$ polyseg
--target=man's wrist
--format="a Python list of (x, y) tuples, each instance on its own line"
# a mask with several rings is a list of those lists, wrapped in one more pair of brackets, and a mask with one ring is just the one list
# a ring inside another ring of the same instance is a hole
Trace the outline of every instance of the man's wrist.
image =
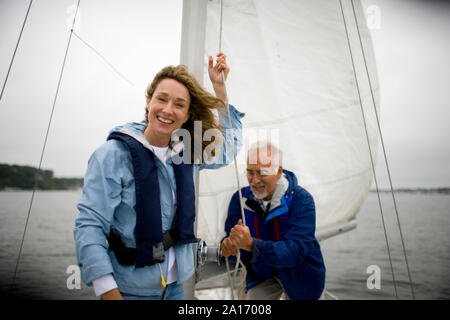
[(252, 252), (253, 250), (253, 238), (254, 237), (250, 238), (250, 240), (246, 247), (244, 248), (243, 249), (249, 252)]

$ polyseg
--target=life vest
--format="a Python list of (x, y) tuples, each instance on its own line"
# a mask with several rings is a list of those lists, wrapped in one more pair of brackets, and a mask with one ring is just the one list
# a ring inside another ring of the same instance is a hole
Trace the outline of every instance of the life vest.
[[(126, 247), (118, 242), (116, 237), (112, 234), (110, 246), (115, 253), (118, 260), (126, 261), (126, 264), (131, 264), (135, 261), (136, 268), (154, 264), (165, 260), (164, 250), (167, 250), (167, 235), (171, 235), (171, 245), (197, 242), (194, 232), (195, 208), (195, 190), (193, 178), (193, 166), (189, 164), (172, 164), (176, 182), (177, 208), (175, 214), (173, 229), (163, 235), (160, 198), (160, 194), (155, 155), (134, 138), (124, 133), (114, 132), (108, 136), (108, 140), (113, 139), (126, 143), (130, 151), (134, 172), (136, 203), (135, 207), (136, 215), (136, 226), (134, 232), (136, 240), (136, 249)], [(119, 259), (120, 252), (116, 248), (122, 249), (123, 256)]]

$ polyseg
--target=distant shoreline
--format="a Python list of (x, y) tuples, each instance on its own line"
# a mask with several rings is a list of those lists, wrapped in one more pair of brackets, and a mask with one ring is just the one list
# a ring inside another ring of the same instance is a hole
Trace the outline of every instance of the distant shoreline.
[[(450, 188), (410, 188), (412, 189), (406, 188), (400, 188), (398, 189), (394, 189), (394, 193), (399, 193), (422, 194), (437, 194), (450, 195)], [(82, 187), (74, 187), (72, 188), (50, 189), (46, 189), (36, 188), (36, 190), (41, 191), (77, 191), (82, 192)], [(28, 191), (32, 191), (34, 188), (25, 188), (7, 187), (0, 190), (0, 192), (13, 192)], [(379, 189), (379, 193), (391, 193), (391, 189)], [(368, 191), (371, 193), (375, 193), (377, 192), (374, 188)]]
[(75, 190), (83, 187), (83, 178), (58, 178), (53, 176), (53, 170), (39, 169), (34, 167), (0, 163), (0, 190), (31, 190), (35, 189), (40, 190)]
[[(84, 180), (82, 177), (70, 177), (58, 178), (53, 176), (53, 171), (43, 169), (39, 170), (35, 167), (10, 164), (0, 163), (0, 191), (23, 191), (36, 189), (37, 190), (65, 190), (74, 191), (82, 189)], [(394, 193), (431, 194), (443, 194), (450, 195), (450, 187), (423, 188), (423, 187), (403, 187), (394, 189)], [(381, 193), (390, 193), (391, 189), (382, 189), (377, 190)], [(374, 189), (370, 189), (369, 192), (373, 193), (378, 192)]]
[[(406, 193), (419, 194), (417, 193), (424, 194), (446, 194), (450, 195), (450, 187), (441, 187), (439, 188), (402, 188), (394, 189), (394, 193)], [(378, 190), (381, 193), (391, 193), (391, 189), (380, 189)], [(378, 191), (376, 189), (370, 189), (370, 193), (374, 193)]]
[[(54, 189), (50, 189), (36, 188), (36, 191), (43, 191), (47, 192), (58, 191), (77, 191), (81, 192), (82, 191), (82, 187), (74, 187), (72, 188), (68, 188)], [(7, 188), (0, 189), (0, 192), (18, 192), (29, 191), (33, 191), (33, 188), (21, 188), (9, 187), (5, 187)]]

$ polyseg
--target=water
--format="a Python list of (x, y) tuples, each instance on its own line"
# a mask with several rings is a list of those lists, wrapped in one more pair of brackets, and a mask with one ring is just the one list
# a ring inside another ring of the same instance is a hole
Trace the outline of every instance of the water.
[[(24, 191), (0, 192), (0, 285), (2, 294), (14, 294), (28, 298), (61, 299), (96, 299), (91, 288), (87, 287), (82, 283), (80, 289), (68, 289), (67, 280), (70, 275), (67, 271), (68, 267), (77, 264), (74, 251), (73, 230), (74, 220), (77, 215), (76, 204), (80, 195), (80, 191), (40, 191), (36, 193), (17, 274), (16, 285), (11, 290), (11, 284), (32, 192)], [(370, 193), (358, 216), (358, 227), (351, 232), (329, 239), (321, 244), (327, 268), (327, 290), (340, 299), (395, 299), (396, 297), (376, 193)], [(450, 299), (450, 235), (448, 231), (450, 224), (450, 196), (437, 194), (419, 194), (397, 193), (396, 197), (416, 299)], [(381, 198), (398, 295), (400, 299), (411, 299), (412, 295), (390, 194), (381, 194)], [(369, 290), (367, 286), (368, 273), (367, 268), (373, 264), (380, 268), (381, 288)], [(197, 295), (200, 299), (217, 297), (227, 289), (209, 293), (202, 292)]]
[[(370, 193), (358, 215), (358, 228), (350, 232), (325, 241), (322, 246), (327, 268), (327, 289), (341, 299), (395, 299), (396, 295), (379, 206), (376, 193)], [(396, 199), (411, 277), (413, 282), (413, 288), (416, 299), (450, 299), (450, 235), (448, 231), (450, 224), (450, 195), (397, 193)], [(392, 195), (386, 193), (380, 195), (389, 244), (392, 263), (397, 290), (397, 294), (400, 299), (412, 299), (412, 294), (392, 199)], [(366, 268), (374, 264), (381, 269), (381, 289), (368, 290), (367, 285), (368, 272)]]

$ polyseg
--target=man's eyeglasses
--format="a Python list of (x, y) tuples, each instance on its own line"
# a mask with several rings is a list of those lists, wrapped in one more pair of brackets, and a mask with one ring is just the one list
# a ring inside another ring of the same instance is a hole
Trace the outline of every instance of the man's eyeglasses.
[(252, 170), (246, 169), (246, 174), (248, 178), (252, 178), (255, 175), (260, 178), (263, 177), (276, 174), (276, 171), (271, 168), (263, 168), (259, 170)]

